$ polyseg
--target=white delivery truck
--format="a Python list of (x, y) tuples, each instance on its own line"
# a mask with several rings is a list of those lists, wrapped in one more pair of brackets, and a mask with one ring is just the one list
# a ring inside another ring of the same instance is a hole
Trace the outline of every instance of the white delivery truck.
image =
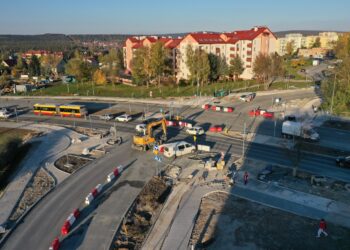
[(167, 144), (164, 145), (164, 156), (169, 158), (175, 156), (180, 156), (185, 155), (190, 153), (194, 153), (196, 151), (196, 147), (193, 145), (185, 141), (181, 141), (179, 142), (178, 142)]
[(312, 129), (310, 125), (306, 125), (300, 122), (292, 121), (284, 121), (282, 125), (282, 136), (285, 138), (289, 138), (298, 137), (302, 138), (306, 140), (315, 141), (319, 141), (320, 138), (318, 133), (314, 130)]

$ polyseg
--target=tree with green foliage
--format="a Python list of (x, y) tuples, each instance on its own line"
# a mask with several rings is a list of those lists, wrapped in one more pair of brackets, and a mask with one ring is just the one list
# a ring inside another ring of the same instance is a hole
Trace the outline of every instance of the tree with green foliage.
[(40, 62), (37, 56), (33, 55), (31, 58), (28, 69), (30, 76), (40, 76), (41, 74), (41, 67)]
[(132, 73), (133, 81), (137, 84), (141, 85), (145, 83), (146, 83), (148, 89), (149, 85), (149, 82), (151, 78), (150, 56), (150, 51), (149, 47), (142, 47), (135, 50), (134, 56), (131, 62), (132, 67)]
[(166, 70), (166, 64), (169, 52), (167, 51), (162, 42), (157, 42), (153, 44), (152, 43), (150, 50), (150, 68), (152, 77), (157, 78), (158, 82), (158, 87), (160, 87), (161, 77), (165, 72)]
[(200, 84), (202, 87), (206, 81), (207, 82), (210, 75), (211, 70), (208, 55), (205, 51), (197, 49), (194, 52), (191, 46), (187, 46), (186, 57), (187, 57), (186, 64), (190, 73), (190, 78), (192, 82), (192, 86), (194, 81), (196, 81), (198, 86)]
[(268, 55), (261, 53), (260, 52), (257, 56), (253, 65), (253, 71), (255, 75), (258, 79), (264, 83), (268, 80), (270, 67), (271, 63), (271, 59)]
[(77, 51), (75, 51), (74, 56), (74, 57), (69, 60), (65, 66), (65, 73), (71, 75), (75, 76), (79, 81), (87, 81), (92, 79), (92, 75), (95, 69), (94, 68), (90, 63), (83, 59), (82, 55)]
[(118, 49), (112, 48), (108, 53), (99, 57), (99, 60), (103, 65), (102, 69), (107, 77), (111, 78), (112, 82), (116, 81), (115, 80), (115, 77), (120, 75), (120, 73), (124, 68), (123, 54), (121, 50), (122, 49)]
[(256, 58), (254, 63), (253, 66), (253, 71), (255, 75), (258, 79), (264, 83), (264, 89), (268, 89), (273, 80), (280, 76), (284, 74), (283, 62), (283, 58), (278, 55), (279, 54), (274, 54), (268, 55), (260, 53)]
[(228, 65), (227, 64), (225, 58), (210, 53), (208, 56), (210, 67), (210, 72), (209, 79), (212, 81), (217, 81), (220, 77), (227, 76), (229, 73)]
[(335, 46), (336, 57), (341, 61), (336, 68), (334, 72), (334, 75), (327, 80), (323, 82), (321, 88), (323, 96), (323, 101), (322, 105), (325, 110), (329, 110), (332, 114), (350, 116), (350, 56), (350, 33), (346, 33), (340, 36)]
[(315, 41), (312, 45), (312, 48), (320, 48), (321, 46), (321, 44), (320, 37), (317, 37)]
[(236, 80), (244, 71), (243, 63), (240, 57), (238, 56), (237, 56), (230, 60), (229, 74), (233, 76), (234, 81), (236, 81)]
[(292, 55), (294, 51), (294, 40), (287, 42), (286, 47), (286, 52), (288, 56), (292, 56)]

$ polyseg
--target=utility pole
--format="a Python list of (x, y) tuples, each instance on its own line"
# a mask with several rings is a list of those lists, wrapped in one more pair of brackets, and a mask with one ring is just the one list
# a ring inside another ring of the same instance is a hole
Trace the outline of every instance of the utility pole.
[(245, 153), (245, 146), (246, 132), (246, 121), (244, 124), (243, 134), (243, 138), (242, 153), (242, 160), (243, 160)]
[(16, 121), (18, 124), (18, 119), (17, 108), (15, 106), (15, 111)]
[(334, 99), (335, 89), (336, 77), (336, 73), (334, 77), (333, 87), (332, 94), (331, 102), (331, 106), (330, 109), (332, 115), (333, 113), (333, 105)]
[(89, 116), (90, 126), (92, 132), (92, 122), (90, 114)]

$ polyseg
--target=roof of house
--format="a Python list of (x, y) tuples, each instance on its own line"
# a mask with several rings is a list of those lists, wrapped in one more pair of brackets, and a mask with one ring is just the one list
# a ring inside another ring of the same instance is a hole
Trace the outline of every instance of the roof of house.
[(170, 39), (166, 44), (165, 42), (165, 47), (168, 48), (172, 49), (177, 47), (183, 39), (181, 38), (178, 38), (174, 39)]
[(229, 38), (232, 39), (232, 38), (240, 40), (252, 40), (254, 39), (261, 34), (265, 32), (270, 32), (268, 33), (274, 34), (266, 27), (263, 26), (259, 27), (255, 27), (249, 30), (243, 30), (235, 31), (227, 33), (222, 33), (225, 35)]
[(220, 34), (218, 33), (190, 33), (189, 36), (190, 36), (200, 44), (213, 44), (224, 43), (226, 42), (222, 39)]

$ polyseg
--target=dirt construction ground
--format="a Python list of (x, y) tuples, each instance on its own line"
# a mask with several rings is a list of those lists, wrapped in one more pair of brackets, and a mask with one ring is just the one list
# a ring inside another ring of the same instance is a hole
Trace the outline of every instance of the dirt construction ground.
[(267, 249), (271, 250), (276, 249), (297, 249), (304, 250), (315, 249), (319, 250), (324, 249), (350, 249), (350, 230), (342, 227), (327, 223), (327, 227), (328, 237), (316, 238), (318, 226), (318, 221), (295, 215), (232, 196), (225, 193), (214, 193), (202, 199), (202, 202), (196, 224), (192, 233), (191, 243), (196, 245), (196, 249), (213, 249), (217, 250), (222, 249)]

